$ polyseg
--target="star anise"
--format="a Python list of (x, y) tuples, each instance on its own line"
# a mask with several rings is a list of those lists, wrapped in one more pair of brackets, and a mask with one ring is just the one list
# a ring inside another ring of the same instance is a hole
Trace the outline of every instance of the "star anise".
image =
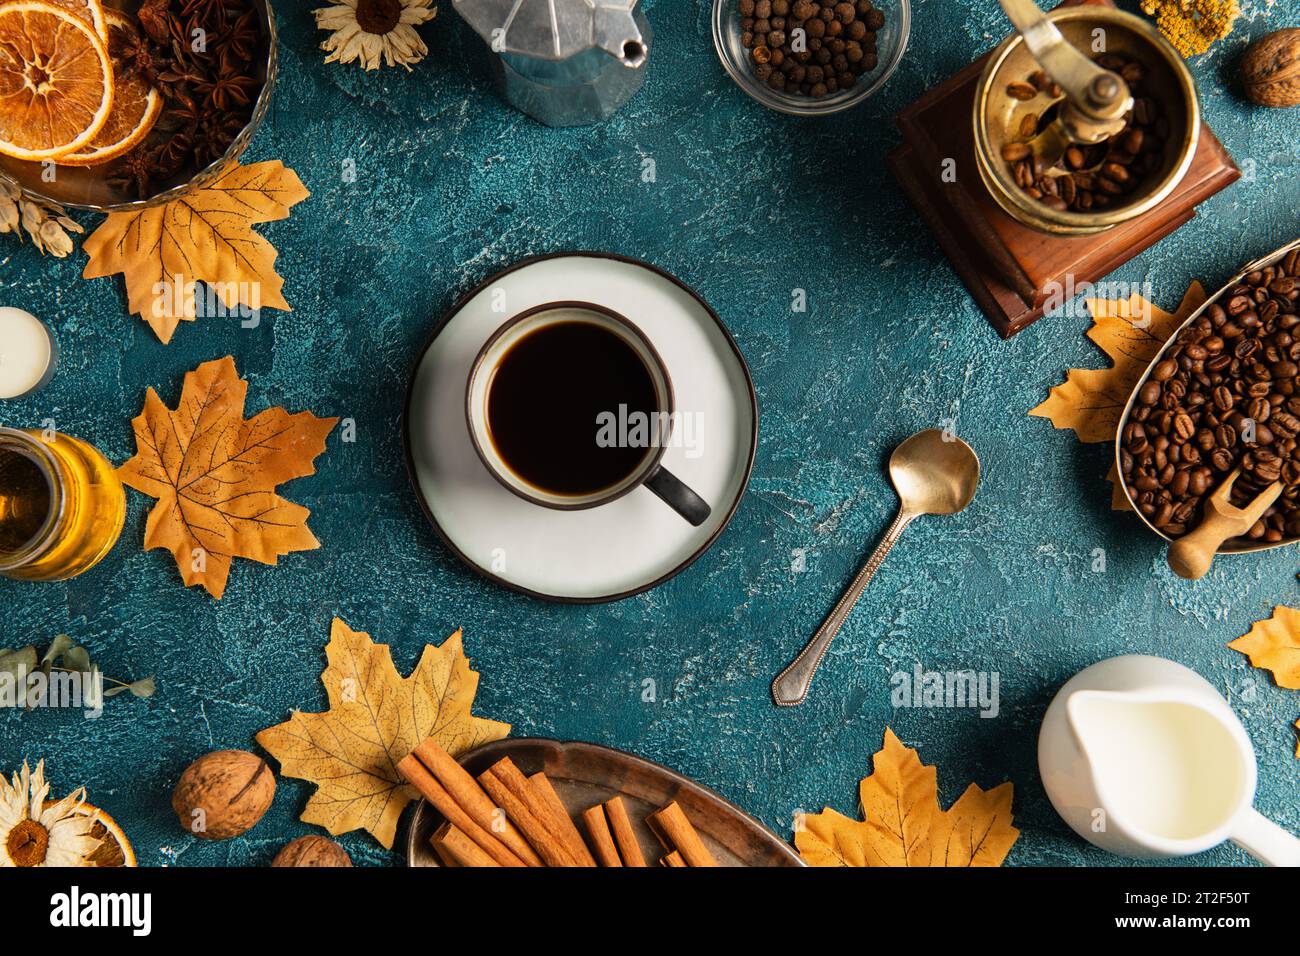
[(128, 194), (133, 192), (141, 197), (150, 195), (157, 175), (157, 164), (155, 151), (141, 145), (133, 150), (120, 160), (116, 169), (108, 176), (106, 181), (110, 188)]
[(181, 10), (181, 15), (185, 17), (198, 16), (209, 22), (219, 22), (232, 14), (232, 4), (227, 0), (185, 0)]
[(156, 43), (165, 44), (169, 41), (172, 33), (172, 15), (169, 10), (172, 0), (145, 0), (137, 12), (137, 18), (144, 32)]
[(221, 48), (233, 48), (239, 53), (240, 59), (251, 60), (261, 40), (261, 31), (257, 25), (257, 11), (250, 8), (228, 27), (221, 39)]
[(110, 53), (127, 75), (138, 75), (151, 85), (157, 85), (157, 76), (159, 65), (149, 42), (140, 32), (114, 29), (110, 35)]
[(170, 178), (180, 172), (194, 152), (194, 129), (175, 131), (159, 148), (153, 158), (159, 177)]
[(246, 64), (252, 61), (256, 53), (261, 37), (255, 10), (250, 9), (233, 22), (220, 42), (221, 61), (224, 69), (229, 59), (236, 59)]
[(174, 61), (166, 69), (156, 75), (159, 83), (172, 87), (190, 87), (210, 81), (207, 74), (190, 65)]
[(178, 56), (195, 52), (194, 47), (195, 41), (202, 39), (206, 44), (206, 31), (198, 17), (191, 17), (187, 20), (177, 16), (171, 16), (169, 26), (174, 55)]
[(207, 115), (190, 96), (182, 92), (178, 92), (169, 102), (158, 122), (161, 130), (182, 131), (191, 136)]
[(223, 156), (231, 144), (243, 129), (246, 121), (232, 114), (212, 114), (200, 124), (195, 140), (195, 156), (201, 167), (205, 166)]
[(206, 98), (207, 104), (215, 110), (230, 112), (249, 107), (256, 92), (260, 89), (261, 83), (253, 77), (221, 73), (211, 80), (194, 84), (195, 91)]

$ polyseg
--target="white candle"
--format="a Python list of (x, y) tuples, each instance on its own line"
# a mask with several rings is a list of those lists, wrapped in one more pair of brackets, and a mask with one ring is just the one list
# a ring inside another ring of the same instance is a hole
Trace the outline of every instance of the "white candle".
[(23, 397), (45, 385), (52, 375), (56, 360), (56, 351), (53, 338), (44, 324), (28, 312), (14, 307), (0, 307), (0, 399), (10, 399)]

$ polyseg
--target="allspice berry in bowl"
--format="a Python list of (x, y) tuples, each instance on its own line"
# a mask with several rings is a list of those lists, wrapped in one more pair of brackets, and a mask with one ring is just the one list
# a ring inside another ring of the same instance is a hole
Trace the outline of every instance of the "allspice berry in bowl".
[(334, 841), (317, 835), (309, 835), (293, 840), (282, 848), (272, 862), (272, 867), (279, 868), (302, 867), (352, 867), (352, 861), (344, 848)]
[(197, 759), (183, 773), (173, 793), (172, 805), (182, 827), (199, 838), (211, 840), (228, 839), (245, 833), (259, 821), (271, 804), (275, 791), (274, 775), (264, 759), (247, 751), (224, 750), (213, 752)]
[(1257, 40), (1247, 49), (1241, 64), (1241, 74), (1247, 96), (1252, 102), (1269, 107), (1291, 107), (1300, 105), (1300, 28), (1286, 28), (1269, 34)]
[(910, 27), (910, 0), (714, 0), (712, 28), (716, 50), (724, 69), (746, 94), (769, 108), (792, 115), (815, 116), (836, 113), (861, 103), (882, 87), (900, 63), (908, 42)]

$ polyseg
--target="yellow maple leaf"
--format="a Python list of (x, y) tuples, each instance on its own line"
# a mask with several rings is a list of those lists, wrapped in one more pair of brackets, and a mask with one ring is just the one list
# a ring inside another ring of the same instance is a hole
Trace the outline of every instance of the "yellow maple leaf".
[(453, 756), (508, 735), (511, 725), (470, 715), (479, 677), (464, 654), (459, 629), (440, 646), (427, 645), (414, 671), (405, 679), (396, 671), (388, 645), (374, 643), (366, 633), (352, 631), (343, 621), (335, 617), (326, 651), (328, 664), (321, 676), (330, 707), (323, 713), (293, 712), (288, 721), (257, 733), (257, 742), (281, 763), (281, 773), (317, 784), (301, 818), (304, 822), (319, 824), (335, 835), (365, 828), (386, 848), (392, 847), (398, 819), (407, 802), (420, 796), (397, 771), (397, 764), (423, 740), (431, 737)]
[(1256, 622), (1248, 633), (1229, 643), (1228, 647), (1247, 655), (1253, 667), (1270, 670), (1276, 682), (1281, 688), (1300, 689), (1300, 611), (1286, 606), (1276, 606), (1272, 616), (1268, 619)]
[(818, 814), (805, 816), (802, 827), (795, 833), (795, 843), (804, 861), (813, 866), (937, 866), (942, 867), (999, 866), (1020, 834), (1012, 824), (1013, 785), (1008, 782), (986, 792), (973, 783), (946, 812), (939, 807), (936, 768), (922, 764), (916, 751), (903, 745), (890, 729), (886, 727), (883, 748), (873, 756), (873, 773), (860, 782), (860, 801), (864, 819), (857, 822), (829, 808)]
[(338, 420), (302, 412), (291, 415), (277, 406), (244, 420), (247, 383), (239, 377), (232, 357), (204, 363), (186, 375), (177, 410), (169, 410), (152, 388), (147, 391), (143, 412), (132, 421), (138, 453), (117, 470), (123, 483), (158, 500), (148, 517), (144, 542), (146, 549), (164, 548), (172, 552), (186, 586), (201, 585), (219, 600), (223, 595), (234, 556), (274, 565), (280, 555), (320, 547), (306, 524), (310, 511), (275, 494), (275, 487), (293, 478), (314, 474), (313, 460), (324, 450), (326, 437)]
[(1086, 303), (1093, 317), (1093, 324), (1086, 333), (1113, 361), (1107, 369), (1069, 369), (1065, 382), (1051, 389), (1048, 398), (1028, 413), (1033, 416), (1048, 418), (1057, 429), (1073, 429), (1081, 442), (1093, 443), (1113, 440), (1122, 410), (1146, 367), (1168, 338), (1205, 300), (1206, 294), (1199, 282), (1193, 282), (1175, 313), (1165, 312), (1135, 293), (1126, 300), (1086, 299)]
[(243, 166), (234, 163), (217, 180), (174, 201), (136, 213), (112, 213), (82, 245), (89, 258), (82, 277), (95, 278), (124, 273), (130, 311), (142, 316), (163, 343), (169, 342), (179, 322), (196, 318), (196, 282), (204, 282), (209, 292), (229, 309), (270, 307), (287, 311), (291, 308), (282, 295), (283, 280), (275, 271), (276, 248), (251, 228), (256, 224), (287, 218), (291, 207), (310, 195), (295, 173), (277, 160)]

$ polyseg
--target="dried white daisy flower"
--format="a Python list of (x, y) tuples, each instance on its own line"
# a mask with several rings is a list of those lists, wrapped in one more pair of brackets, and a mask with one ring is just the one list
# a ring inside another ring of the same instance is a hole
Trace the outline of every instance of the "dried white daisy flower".
[(49, 787), (45, 779), (42, 760), (34, 772), (24, 763), (21, 774), (14, 773), (11, 785), (0, 776), (0, 867), (59, 867), (96, 865), (92, 858), (102, 841), (92, 834), (96, 821), (94, 814), (85, 812), (85, 791), (82, 787), (59, 801), (47, 801)]
[(0, 178), (0, 234), (14, 233), (21, 242), (23, 229), (29, 234), (38, 250), (62, 259), (73, 251), (74, 246), (68, 232), (83, 233), (83, 228), (68, 216), (63, 208), (55, 204), (25, 196), (15, 184)]
[(389, 66), (401, 65), (409, 71), (412, 65), (423, 59), (429, 50), (414, 28), (435, 18), (437, 10), (430, 7), (433, 0), (342, 0), (337, 4), (316, 9), (314, 13), (319, 29), (331, 31), (332, 35), (320, 45), (329, 55), (324, 62), (350, 63), (356, 61), (367, 71), (378, 69), (382, 59)]

